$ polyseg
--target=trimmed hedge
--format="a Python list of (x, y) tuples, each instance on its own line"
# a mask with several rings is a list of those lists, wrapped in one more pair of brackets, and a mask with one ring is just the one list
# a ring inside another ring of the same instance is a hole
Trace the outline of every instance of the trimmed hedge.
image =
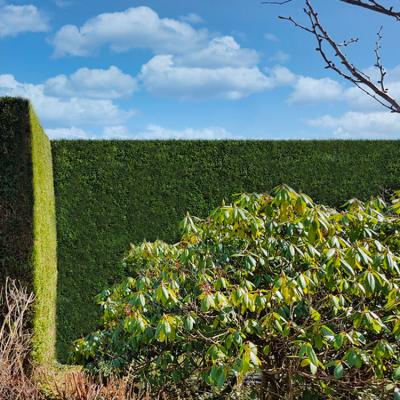
[(20, 99), (5, 98), (0, 100), (0, 284), (4, 283), (7, 276), (19, 279), (32, 289), (32, 272), (30, 260), (33, 243), (32, 230), (33, 203), (32, 172), (30, 157), (30, 135), (28, 109), (29, 105), (27, 101)]
[(35, 293), (35, 299), (33, 323), (34, 333), (34, 360), (42, 365), (55, 361), (55, 322), (57, 279), (56, 236), (54, 194), (54, 186), (50, 143), (43, 131), (33, 110), (28, 101), (22, 99), (0, 98), (0, 256), (0, 284), (4, 283), (8, 276), (19, 280)]
[(55, 361), (56, 327), (57, 270), (57, 249), (55, 203), (51, 145), (49, 139), (45, 134), (32, 108), (29, 106), (29, 112), (32, 141), (31, 145), (32, 153), (33, 179), (33, 236), (34, 240), (33, 247), (33, 266), (34, 292), (36, 297), (34, 323), (34, 338), (33, 343), (35, 360), (41, 364)]
[(58, 235), (58, 260), (59, 270), (57, 308), (57, 352), (59, 359), (66, 361), (68, 349), (73, 340), (94, 329), (98, 316), (93, 297), (123, 274), (120, 258), (131, 242), (160, 239), (171, 242), (177, 239), (179, 222), (187, 211), (197, 216), (205, 216), (225, 198), (236, 192), (264, 192), (283, 182), (298, 190), (304, 191), (320, 202), (336, 207), (352, 196), (364, 199), (386, 188), (400, 187), (400, 142), (394, 141), (208, 141), (96, 141), (52, 141), (55, 182)]

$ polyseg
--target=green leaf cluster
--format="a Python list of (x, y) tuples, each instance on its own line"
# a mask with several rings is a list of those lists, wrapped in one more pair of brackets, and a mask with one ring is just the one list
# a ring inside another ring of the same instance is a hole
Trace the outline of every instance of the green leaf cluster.
[(351, 199), (341, 211), (316, 203), (306, 194), (297, 192), (285, 185), (280, 185), (270, 193), (237, 195), (231, 204), (223, 204), (203, 219), (187, 215), (182, 222), (182, 239), (173, 245), (159, 241), (132, 246), (124, 261), (130, 276), (98, 296), (102, 317), (100, 329), (85, 338), (75, 342), (73, 361), (84, 365), (93, 372), (111, 371), (118, 374), (131, 373), (140, 380), (148, 382), (155, 390), (169, 385), (185, 388), (188, 382), (195, 380), (199, 393), (207, 386), (212, 393), (229, 393), (244, 385), (250, 374), (259, 373), (263, 375), (263, 390), (277, 393), (283, 398), (299, 398), (310, 392), (327, 399), (348, 398), (361, 395), (394, 398), (400, 374), (400, 263), (397, 196), (392, 203), (376, 197), (366, 202)]

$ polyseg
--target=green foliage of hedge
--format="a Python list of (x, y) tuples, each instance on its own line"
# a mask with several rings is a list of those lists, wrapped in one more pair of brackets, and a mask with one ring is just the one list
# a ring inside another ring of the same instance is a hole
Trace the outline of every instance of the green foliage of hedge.
[(57, 272), (55, 214), (51, 148), (49, 140), (43, 131), (33, 110), (27, 100), (13, 98), (0, 98), (0, 286), (8, 276), (20, 280), (35, 292), (35, 300), (33, 324), (34, 330), (34, 359), (41, 364), (55, 360), (55, 324)]
[(0, 285), (4, 283), (7, 276), (20, 279), (26, 284), (30, 285), (32, 281), (30, 258), (32, 246), (32, 188), (31, 184), (32, 176), (32, 170), (30, 160), (30, 144), (28, 102), (22, 99), (2, 98), (0, 102)]
[(58, 257), (59, 271), (57, 303), (57, 354), (64, 361), (72, 341), (95, 328), (98, 312), (93, 298), (97, 293), (117, 280), (124, 272), (119, 260), (130, 243), (160, 239), (171, 242), (178, 238), (178, 223), (188, 211), (203, 218), (224, 199), (230, 198), (233, 192), (264, 192), (281, 183), (286, 183), (295, 189), (308, 193), (316, 200), (332, 206), (341, 205), (345, 200), (354, 196), (364, 199), (386, 188), (400, 188), (400, 142), (382, 141), (246, 141), (231, 141), (210, 142), (202, 141), (104, 141), (98, 142), (76, 141), (57, 141), (52, 143), (55, 180), (58, 235)]
[(33, 267), (34, 291), (36, 296), (34, 326), (34, 349), (36, 361), (42, 364), (51, 361), (55, 361), (56, 321), (57, 266), (57, 257), (56, 250), (57, 244), (54, 187), (51, 147), (49, 139), (45, 134), (31, 106), (29, 110), (32, 139), (33, 192), (34, 203), (33, 212), (33, 235), (34, 239), (33, 254)]

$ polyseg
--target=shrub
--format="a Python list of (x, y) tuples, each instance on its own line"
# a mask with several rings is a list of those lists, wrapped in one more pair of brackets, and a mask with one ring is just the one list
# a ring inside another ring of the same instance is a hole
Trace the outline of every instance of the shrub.
[(189, 391), (197, 397), (215, 394), (219, 398), (239, 390), (244, 383), (260, 377), (262, 381), (261, 391), (271, 399), (298, 398), (348, 399), (352, 397), (366, 399), (400, 398), (395, 385), (400, 378), (400, 274), (399, 263), (400, 221), (400, 192), (390, 205), (381, 198), (373, 198), (365, 203), (354, 199), (349, 201), (343, 211), (316, 204), (308, 196), (283, 185), (274, 189), (271, 194), (242, 194), (231, 204), (223, 204), (204, 220), (187, 215), (182, 224), (183, 232), (181, 242), (171, 245), (159, 241), (133, 246), (124, 260), (129, 277), (97, 296), (103, 315), (100, 329), (75, 343), (73, 360), (95, 373), (123, 374), (128, 371), (155, 388), (172, 387), (186, 399)]

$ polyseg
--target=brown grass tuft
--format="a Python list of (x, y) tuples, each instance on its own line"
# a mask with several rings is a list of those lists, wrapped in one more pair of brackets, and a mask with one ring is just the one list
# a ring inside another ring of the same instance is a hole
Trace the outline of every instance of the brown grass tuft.
[(30, 312), (35, 297), (13, 279), (7, 279), (5, 285), (0, 292), (0, 400), (147, 400), (167, 400), (166, 396), (162, 395), (151, 399), (149, 394), (128, 383), (133, 381), (128, 377), (124, 379), (118, 378), (109, 378), (106, 383), (101, 383), (94, 378), (81, 371), (75, 371), (60, 373), (50, 373), (45, 369), (35, 368), (31, 361), (32, 335)]
[(34, 296), (25, 289), (21, 287), (13, 280), (7, 279), (5, 285), (0, 294), (0, 400), (44, 400), (44, 396), (42, 395), (29, 374), (32, 370), (32, 366), (30, 362), (30, 355), (32, 338), (32, 334), (29, 324), (29, 312), (34, 299)]

